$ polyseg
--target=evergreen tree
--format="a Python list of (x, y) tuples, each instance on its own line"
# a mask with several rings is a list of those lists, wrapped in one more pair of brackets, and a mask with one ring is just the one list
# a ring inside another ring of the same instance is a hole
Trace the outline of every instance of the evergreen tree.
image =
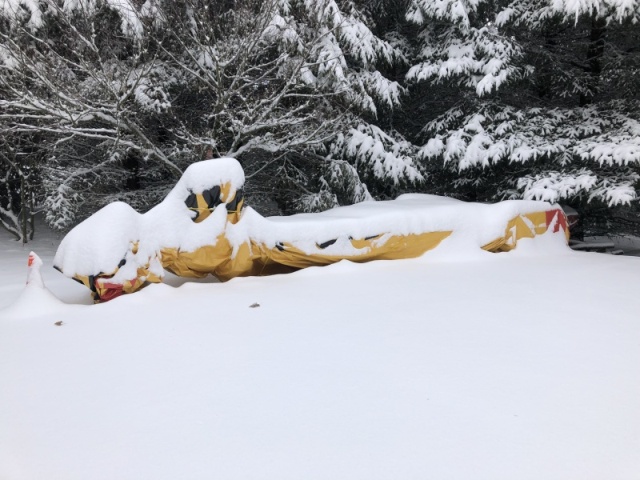
[[(417, 84), (427, 82), (439, 89), (450, 90), (452, 82), (459, 99), (435, 110), (440, 114), (426, 119), (421, 134), (424, 143), (419, 153), (442, 182), (448, 182), (451, 190), (467, 197), (482, 199), (526, 198), (552, 201), (568, 201), (577, 205), (629, 205), (636, 197), (640, 156), (639, 123), (640, 105), (636, 86), (640, 53), (634, 43), (638, 38), (638, 2), (517, 0), (508, 5), (491, 1), (481, 2), (415, 0), (406, 15), (409, 20), (421, 26), (419, 63), (412, 66), (407, 75), (408, 80)], [(447, 81), (448, 88), (437, 84)]]
[(640, 92), (639, 6), (635, 0), (374, 0), (189, 0), (184, 2), (113, 0), (8, 0), (0, 3), (0, 224), (23, 240), (29, 236), (31, 215), (43, 209), (50, 225), (64, 230), (109, 201), (124, 200), (142, 212), (159, 201), (189, 163), (208, 157), (235, 156), (247, 171), (247, 200), (266, 213), (315, 211), (364, 200), (390, 198), (402, 192), (421, 190), (475, 200), (526, 198), (562, 202), (629, 221), (608, 209), (623, 205), (628, 212), (636, 208), (640, 153)]
[[(401, 55), (391, 43), (378, 37), (366, 26), (367, 17), (354, 2), (286, 0), (203, 1), (174, 2), (150, 0), (141, 5), (124, 1), (60, 2), (52, 0), (37, 3), (14, 0), (1, 4), (7, 33), (0, 35), (0, 120), (2, 134), (40, 134), (39, 147), (45, 154), (41, 180), (43, 205), (50, 225), (64, 229), (109, 201), (125, 200), (141, 211), (156, 203), (189, 163), (211, 156), (235, 156), (242, 161), (249, 179), (247, 196), (257, 202), (275, 198), (282, 208), (310, 210), (371, 197), (361, 176), (395, 181), (421, 177), (410, 157), (399, 151), (392, 137), (368, 123), (381, 109), (399, 106), (401, 86), (382, 75), (377, 65), (390, 65)], [(375, 155), (364, 150), (375, 145)]]

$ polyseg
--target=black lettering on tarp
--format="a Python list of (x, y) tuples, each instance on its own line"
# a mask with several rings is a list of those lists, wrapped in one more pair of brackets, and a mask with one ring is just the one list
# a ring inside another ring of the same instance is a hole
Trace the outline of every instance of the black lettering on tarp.
[(337, 239), (333, 239), (319, 244), (316, 244), (318, 248), (323, 249), (324, 249), (336, 243)]
[(238, 210), (238, 207), (240, 203), (243, 199), (244, 198), (244, 194), (243, 189), (238, 189), (235, 196), (233, 200), (228, 203), (227, 203), (226, 207), (228, 212), (234, 212)]
[(191, 192), (189, 196), (186, 198), (185, 202), (186, 206), (190, 209), (193, 209), (197, 208), (197, 201), (196, 194), (192, 192)]
[(221, 191), (220, 186), (215, 186), (210, 189), (203, 191), (202, 195), (207, 205), (210, 209), (214, 209), (214, 208), (222, 203), (220, 196)]

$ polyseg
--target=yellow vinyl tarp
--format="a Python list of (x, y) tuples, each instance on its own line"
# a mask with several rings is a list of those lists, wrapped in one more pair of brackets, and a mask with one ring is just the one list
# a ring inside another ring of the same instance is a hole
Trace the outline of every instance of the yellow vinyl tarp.
[[(348, 240), (360, 253), (353, 255), (326, 255), (315, 253), (310, 255), (291, 243), (284, 242), (272, 247), (253, 241), (243, 244), (235, 251), (227, 238), (221, 234), (213, 243), (191, 251), (182, 251), (178, 248), (163, 248), (160, 253), (162, 265), (165, 269), (179, 276), (197, 278), (213, 275), (223, 281), (240, 276), (266, 275), (290, 272), (307, 267), (329, 265), (345, 259), (355, 262), (365, 262), (375, 260), (390, 260), (415, 258), (436, 247), (445, 239), (451, 235), (452, 231), (439, 231), (405, 235), (382, 234), (373, 238)], [(568, 240), (568, 232), (562, 211), (558, 209), (521, 215), (513, 218), (507, 224), (503, 235), (483, 246), (484, 251), (503, 252), (512, 250), (520, 239), (533, 237), (545, 233), (555, 219), (556, 223), (555, 230), (563, 228)], [(108, 300), (122, 293), (132, 293), (147, 283), (161, 282), (161, 278), (144, 267), (138, 268), (138, 277), (120, 284), (112, 284), (107, 281), (115, 272), (103, 276), (105, 281), (95, 282), (96, 277), (74, 276), (92, 290), (96, 301)], [(238, 222), (238, 212), (229, 213), (229, 222)]]
[[(140, 260), (137, 241), (131, 242), (128, 251), (118, 265), (108, 272), (99, 271), (92, 275), (74, 273), (70, 275), (91, 289), (96, 301), (107, 301), (123, 293), (132, 293), (148, 283), (160, 282), (162, 276), (154, 265), (154, 259), (165, 269), (179, 276), (196, 278), (212, 275), (224, 281), (239, 276), (264, 275), (289, 272), (307, 267), (329, 265), (345, 259), (355, 262), (415, 258), (436, 247), (453, 233), (452, 228), (401, 234), (383, 230), (385, 222), (379, 222), (381, 231), (358, 239), (347, 223), (343, 232), (333, 239), (304, 248), (294, 240), (283, 238), (276, 242), (270, 242), (249, 236), (241, 242), (231, 240), (229, 236), (230, 229), (242, 222), (244, 201), (242, 187), (226, 181), (199, 191), (185, 190), (187, 198), (182, 202), (182, 208), (195, 224), (203, 223), (216, 212), (217, 218), (209, 220), (222, 221), (218, 234), (207, 243), (196, 248), (185, 249), (177, 245), (165, 245)], [(550, 230), (555, 232), (563, 230), (568, 240), (566, 217), (561, 209), (542, 203), (543, 210), (515, 215), (506, 222), (503, 233), (481, 246), (485, 251), (500, 252), (512, 250), (521, 239), (543, 234)], [(116, 280), (119, 269), (127, 263), (127, 259), (136, 258), (135, 270), (128, 270), (130, 278)], [(226, 210), (226, 218), (220, 217), (218, 209)], [(330, 248), (338, 241), (340, 249)], [(398, 208), (410, 208), (400, 203)]]

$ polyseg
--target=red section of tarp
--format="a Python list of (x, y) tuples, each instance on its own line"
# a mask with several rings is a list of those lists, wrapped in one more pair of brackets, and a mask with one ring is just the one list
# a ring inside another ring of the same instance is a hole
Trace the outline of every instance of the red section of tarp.
[[(108, 282), (102, 282), (96, 286), (101, 302), (105, 302), (113, 299), (125, 293), (125, 285), (112, 283)], [(126, 287), (128, 288), (132, 287), (135, 291), (135, 287), (139, 279), (134, 279), (129, 281), (125, 282), (125, 284), (131, 284)], [(131, 290), (127, 290), (126, 293), (130, 293)]]
[(106, 283), (102, 283), (99, 289), (100, 300), (103, 302), (111, 300), (123, 294), (123, 286), (119, 284)]
[(557, 220), (555, 224), (553, 229), (553, 233), (557, 233), (561, 229), (566, 232), (567, 228), (567, 221), (566, 217), (564, 213), (561, 209), (546, 211), (546, 219), (547, 227), (549, 227), (554, 220), (557, 215)]

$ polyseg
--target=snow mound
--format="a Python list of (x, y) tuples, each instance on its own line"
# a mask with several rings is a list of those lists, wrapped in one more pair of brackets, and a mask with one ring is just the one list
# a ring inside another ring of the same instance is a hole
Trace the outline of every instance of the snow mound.
[(40, 271), (43, 262), (37, 254), (30, 252), (28, 259), (28, 274), (26, 286), (15, 302), (5, 309), (0, 312), (0, 318), (15, 319), (24, 319), (43, 316), (65, 310), (68, 306), (52, 294), (45, 286)]
[(531, 238), (523, 238), (518, 243), (518, 248), (513, 250), (512, 255), (518, 257), (530, 257), (542, 255), (571, 255), (577, 253), (567, 246), (566, 238), (564, 232), (561, 230), (555, 233), (551, 232), (544, 235)]

